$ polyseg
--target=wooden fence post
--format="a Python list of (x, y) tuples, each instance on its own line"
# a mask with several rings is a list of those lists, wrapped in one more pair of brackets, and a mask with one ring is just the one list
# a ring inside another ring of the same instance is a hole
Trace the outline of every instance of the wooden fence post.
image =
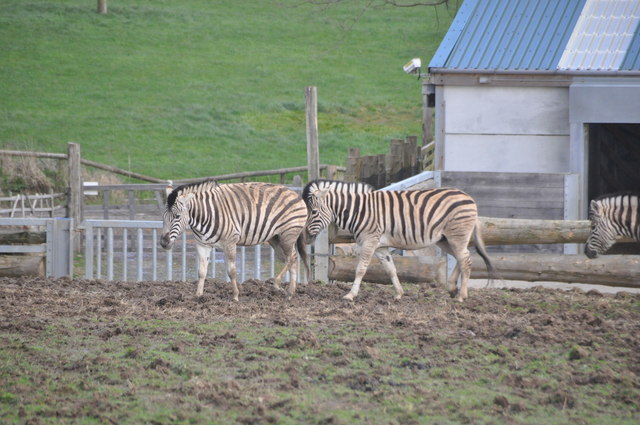
[(69, 232), (73, 249), (80, 250), (79, 237), (77, 230), (83, 219), (83, 184), (81, 174), (81, 157), (79, 144), (70, 142), (68, 145), (68, 179), (69, 183), (68, 192), (68, 204), (67, 217), (72, 219), (72, 227)]
[(67, 217), (74, 219), (74, 225), (77, 226), (82, 220), (82, 193), (81, 162), (80, 145), (76, 143), (68, 143), (68, 170), (69, 192), (69, 203)]
[(352, 182), (359, 181), (359, 174), (357, 170), (357, 163), (360, 156), (360, 148), (349, 148), (348, 153), (348, 157), (346, 162), (345, 181)]
[[(317, 88), (314, 86), (306, 86), (305, 91), (306, 117), (307, 151), (308, 165), (308, 175), (309, 181), (317, 180), (320, 176), (319, 159), (318, 125), (317, 124)], [(314, 268), (313, 266), (314, 279), (324, 281), (328, 281), (328, 260), (329, 250), (328, 231), (324, 230), (316, 238), (314, 253)]]
[(318, 132), (317, 115), (317, 88), (313, 86), (305, 86), (306, 116), (307, 155), (308, 165), (309, 181), (315, 180), (320, 177), (319, 160)]
[(97, 3), (97, 13), (102, 14), (107, 14), (107, 0), (98, 0)]

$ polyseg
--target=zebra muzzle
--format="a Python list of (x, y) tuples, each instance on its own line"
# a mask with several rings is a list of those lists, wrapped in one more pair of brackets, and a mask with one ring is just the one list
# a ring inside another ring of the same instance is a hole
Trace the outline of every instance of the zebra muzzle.
[(160, 245), (163, 249), (168, 250), (169, 250), (172, 248), (173, 244), (174, 241), (167, 235), (163, 235), (160, 239)]

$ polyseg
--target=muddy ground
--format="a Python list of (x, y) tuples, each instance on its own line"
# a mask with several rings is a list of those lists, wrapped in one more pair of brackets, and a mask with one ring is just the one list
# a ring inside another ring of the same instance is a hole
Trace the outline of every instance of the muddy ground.
[(461, 304), (451, 299), (443, 288), (432, 285), (404, 285), (407, 295), (395, 302), (391, 285), (364, 284), (355, 303), (342, 300), (350, 285), (313, 283), (299, 286), (296, 296), (290, 300), (265, 282), (247, 281), (241, 287), (240, 303), (231, 302), (231, 290), (225, 282), (207, 280), (204, 296), (197, 299), (193, 282), (111, 282), (76, 279), (0, 278), (0, 388), (0, 423), (350, 423), (638, 423), (640, 415), (640, 295), (542, 289), (471, 289), (469, 299)]

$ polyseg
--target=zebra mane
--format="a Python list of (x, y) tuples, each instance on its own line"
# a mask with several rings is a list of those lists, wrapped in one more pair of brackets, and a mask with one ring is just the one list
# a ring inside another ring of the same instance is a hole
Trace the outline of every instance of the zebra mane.
[(211, 190), (219, 186), (217, 182), (211, 179), (208, 179), (200, 182), (185, 184), (180, 186), (176, 188), (168, 195), (167, 200), (167, 208), (170, 209), (174, 204), (177, 197), (182, 194), (189, 193), (197, 193), (206, 191)]
[(626, 191), (622, 191), (624, 192), (620, 192), (605, 194), (593, 199), (593, 201), (599, 201), (607, 199), (614, 198), (621, 196), (631, 196), (640, 198), (640, 192)]
[(303, 201), (308, 204), (313, 193), (319, 190), (328, 189), (336, 192), (362, 193), (371, 192), (375, 190), (375, 188), (367, 183), (357, 182), (349, 182), (319, 179), (309, 182), (304, 188), (302, 194)]

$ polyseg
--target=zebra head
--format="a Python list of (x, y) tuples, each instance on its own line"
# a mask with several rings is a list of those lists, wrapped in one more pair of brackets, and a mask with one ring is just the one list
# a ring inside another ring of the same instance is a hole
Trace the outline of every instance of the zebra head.
[(194, 196), (194, 193), (188, 193), (184, 194), (179, 192), (180, 187), (169, 194), (167, 200), (167, 206), (163, 215), (163, 228), (162, 235), (160, 239), (160, 244), (163, 249), (167, 250), (171, 249), (177, 237), (181, 235), (184, 230), (188, 225), (189, 219), (189, 205)]
[(320, 189), (310, 194), (307, 204), (308, 212), (308, 218), (305, 228), (307, 243), (313, 243), (317, 235), (326, 228), (333, 220), (333, 213), (326, 201), (328, 194), (328, 189)]
[(605, 213), (603, 210), (604, 207), (602, 203), (596, 200), (592, 200), (590, 204), (589, 215), (589, 219), (591, 222), (591, 230), (586, 243), (584, 251), (586, 256), (591, 259), (592, 259), (605, 252), (615, 243), (615, 229), (610, 225), (610, 221), (606, 219)]
[(334, 214), (327, 201), (330, 191), (328, 186), (329, 181), (317, 180), (307, 184), (303, 190), (302, 197), (307, 206), (308, 214), (307, 222), (305, 228), (305, 237), (308, 243), (313, 243), (316, 236), (330, 224), (334, 218)]

